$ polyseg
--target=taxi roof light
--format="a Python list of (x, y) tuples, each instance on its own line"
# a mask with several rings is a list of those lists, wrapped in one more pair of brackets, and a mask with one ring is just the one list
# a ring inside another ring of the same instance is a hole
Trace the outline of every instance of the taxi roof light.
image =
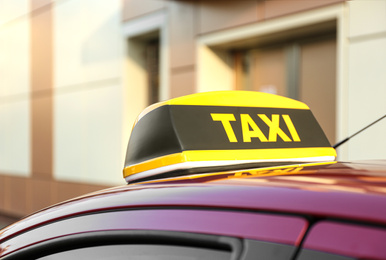
[(220, 91), (194, 94), (155, 104), (144, 110), (138, 117), (133, 127), (127, 151), (124, 172), (124, 176), (127, 182), (134, 182), (144, 179), (165, 177), (175, 175), (177, 171), (190, 173), (196, 169), (201, 169), (211, 167), (232, 167), (239, 165), (262, 163), (295, 162), (322, 162), (335, 160), (336, 154), (307, 105), (302, 102), (279, 96), (260, 92), (240, 91)]

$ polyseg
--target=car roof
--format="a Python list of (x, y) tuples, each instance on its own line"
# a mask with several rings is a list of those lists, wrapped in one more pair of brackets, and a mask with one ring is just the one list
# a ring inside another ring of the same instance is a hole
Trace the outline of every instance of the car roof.
[(281, 167), (248, 169), (242, 170), (191, 175), (187, 176), (156, 181), (145, 182), (117, 187), (93, 193), (64, 202), (45, 209), (30, 216), (4, 229), (0, 235), (0, 240), (10, 237), (48, 223), (63, 219), (86, 214), (126, 209), (167, 207), (176, 208), (205, 208), (209, 209), (253, 211), (302, 215), (319, 218), (341, 219), (382, 225), (386, 224), (386, 207), (384, 207), (386, 200), (386, 162), (362, 162), (360, 163), (341, 163), (313, 164), (303, 165), (299, 164)]

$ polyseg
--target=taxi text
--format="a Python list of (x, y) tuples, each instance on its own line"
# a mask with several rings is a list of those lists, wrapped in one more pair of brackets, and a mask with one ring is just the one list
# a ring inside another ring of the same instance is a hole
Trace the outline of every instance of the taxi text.
[[(257, 114), (260, 119), (269, 127), (269, 133), (267, 138), (249, 114), (240, 114), (240, 120), (242, 132), (242, 136), (243, 142), (251, 142), (252, 138), (258, 138), (262, 142), (277, 142), (278, 135), (284, 142), (299, 142), (301, 141), (298, 134), (296, 129), (289, 115), (283, 114), (281, 115), (288, 129), (292, 139), (281, 129), (279, 125), (280, 121), (280, 114), (272, 114), (271, 120), (267, 115), (263, 114)], [(237, 121), (234, 114), (230, 113), (211, 113), (212, 120), (221, 122), (223, 127), (230, 142), (238, 142), (237, 138), (230, 122), (233, 121)]]

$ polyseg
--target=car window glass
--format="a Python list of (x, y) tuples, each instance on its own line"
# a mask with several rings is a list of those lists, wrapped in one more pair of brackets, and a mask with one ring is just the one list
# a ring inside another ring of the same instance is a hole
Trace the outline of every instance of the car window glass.
[(303, 249), (300, 253), (298, 258), (296, 259), (299, 260), (311, 260), (309, 259), (316, 260), (354, 260), (355, 258), (339, 255), (323, 252), (311, 250)]
[(38, 260), (51, 260), (74, 259), (111, 259), (118, 260), (122, 259), (141, 260), (151, 260), (155, 259), (160, 260), (187, 260), (204, 259), (202, 260), (230, 259), (231, 253), (228, 251), (224, 251), (211, 249), (192, 247), (164, 245), (135, 245), (132, 244), (128, 245), (113, 245), (83, 248), (65, 251), (42, 257)]

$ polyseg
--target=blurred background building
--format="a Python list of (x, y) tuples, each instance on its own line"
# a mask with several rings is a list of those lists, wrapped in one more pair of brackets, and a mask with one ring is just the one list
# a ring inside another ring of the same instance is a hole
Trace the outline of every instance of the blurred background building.
[[(311, 108), (333, 144), (358, 130), (386, 113), (386, 0), (258, 0), (236, 1), (193, 0), (189, 1), (155, 0), (0, 0), (0, 214), (0, 224), (69, 198), (106, 187), (125, 184), (122, 173), (126, 148), (132, 125), (139, 112), (151, 103), (191, 93), (218, 90), (253, 90), (279, 94), (306, 102)], [(338, 149), (339, 160), (386, 159), (386, 119)]]

